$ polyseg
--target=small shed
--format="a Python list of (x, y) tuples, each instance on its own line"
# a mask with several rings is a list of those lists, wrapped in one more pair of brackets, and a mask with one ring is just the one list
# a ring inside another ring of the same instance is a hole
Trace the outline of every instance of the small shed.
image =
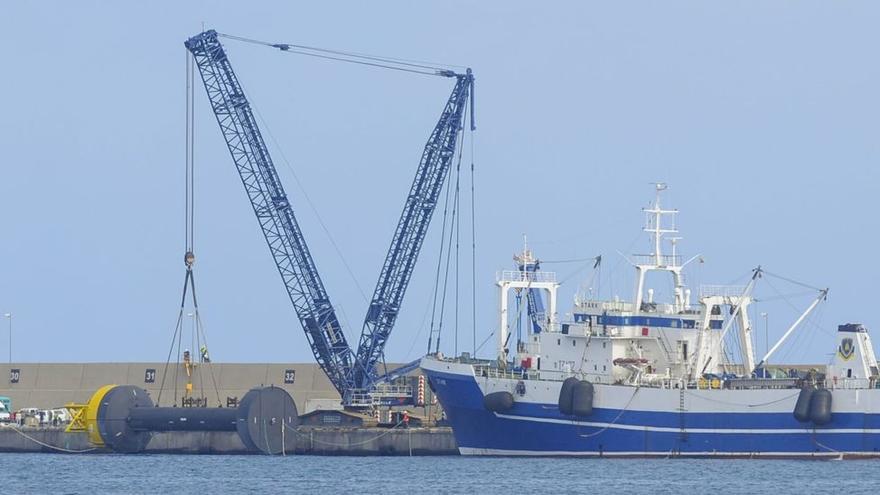
[(326, 427), (362, 427), (364, 419), (361, 415), (351, 413), (341, 410), (316, 410), (303, 415), (299, 417), (301, 426)]

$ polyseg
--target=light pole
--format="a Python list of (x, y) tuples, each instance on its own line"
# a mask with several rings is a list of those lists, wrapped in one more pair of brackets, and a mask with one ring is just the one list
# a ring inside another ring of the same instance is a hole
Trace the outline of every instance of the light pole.
[(4, 317), (8, 319), (9, 344), (9, 363), (12, 364), (12, 333), (13, 319), (13, 315), (10, 311), (10, 313), (4, 313)]

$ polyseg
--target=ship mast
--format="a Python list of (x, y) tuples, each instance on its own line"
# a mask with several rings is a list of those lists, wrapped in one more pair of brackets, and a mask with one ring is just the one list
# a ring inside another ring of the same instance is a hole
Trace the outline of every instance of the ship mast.
[[(514, 290), (518, 294), (525, 294), (529, 302), (529, 320), (533, 332), (550, 331), (556, 330), (557, 290), (560, 285), (557, 281), (555, 272), (539, 271), (540, 262), (534, 255), (533, 251), (528, 248), (527, 239), (523, 234), (523, 253), (513, 256), (517, 270), (505, 270), (496, 274), (496, 284), (498, 288), (500, 306), (499, 310), (498, 357), (502, 363), (508, 360), (510, 332), (509, 311), (509, 291)], [(546, 291), (548, 306), (545, 312), (538, 293)], [(515, 316), (518, 322), (521, 316), (518, 312)]]
[[(683, 238), (674, 235), (679, 233), (675, 225), (675, 217), (678, 213), (678, 209), (662, 209), (661, 204), (661, 193), (669, 188), (666, 183), (659, 182), (655, 184), (655, 199), (650, 208), (642, 208), (646, 216), (646, 223), (643, 230), (651, 236), (654, 248), (653, 252), (649, 255), (636, 255), (635, 267), (638, 273), (638, 280), (635, 298), (635, 308), (637, 312), (641, 310), (644, 294), (645, 278), (648, 271), (666, 271), (672, 273), (674, 281), (674, 306), (676, 311), (681, 311), (690, 305), (685, 293), (682, 272), (683, 266), (676, 251), (676, 243)], [(669, 234), (673, 235), (667, 239), (672, 243), (672, 255), (664, 255), (662, 251), (662, 239)], [(664, 224), (664, 217), (670, 217), (671, 221)]]

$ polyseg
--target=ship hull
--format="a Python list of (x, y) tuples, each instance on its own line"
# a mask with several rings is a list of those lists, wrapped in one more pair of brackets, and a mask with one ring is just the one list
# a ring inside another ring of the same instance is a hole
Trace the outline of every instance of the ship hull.
[[(709, 390), (638, 387), (596, 384), (593, 413), (587, 418), (561, 415), (557, 403), (561, 382), (476, 376), (473, 366), (425, 358), (422, 367), (452, 426), (461, 455), (666, 457), (671, 456), (711, 457), (880, 457), (880, 389), (833, 390), (832, 421), (824, 426), (797, 422), (792, 413), (799, 389)], [(515, 397), (514, 407), (502, 413), (488, 411), (483, 404), (484, 394), (509, 390)]]

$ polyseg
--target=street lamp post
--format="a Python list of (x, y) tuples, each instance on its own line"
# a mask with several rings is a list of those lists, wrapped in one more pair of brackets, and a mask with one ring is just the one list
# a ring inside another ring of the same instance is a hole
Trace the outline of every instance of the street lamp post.
[(13, 315), (10, 311), (10, 313), (4, 313), (4, 317), (8, 319), (9, 346), (9, 363), (12, 364), (12, 335), (13, 319)]

